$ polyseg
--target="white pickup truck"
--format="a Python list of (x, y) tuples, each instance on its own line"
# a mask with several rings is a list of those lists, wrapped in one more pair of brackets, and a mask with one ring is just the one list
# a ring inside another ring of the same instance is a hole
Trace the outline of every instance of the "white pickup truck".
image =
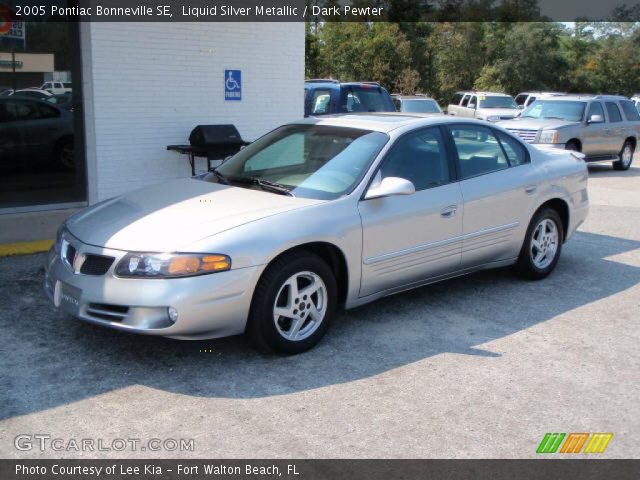
[(470, 118), (474, 118), (491, 122), (514, 119), (520, 113), (512, 96), (503, 93), (483, 92), (457, 92), (446, 110), (449, 115)]

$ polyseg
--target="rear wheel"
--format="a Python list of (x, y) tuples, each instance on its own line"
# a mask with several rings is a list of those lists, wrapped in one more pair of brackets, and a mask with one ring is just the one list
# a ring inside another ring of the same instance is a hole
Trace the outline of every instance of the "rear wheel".
[(261, 350), (266, 351), (293, 354), (305, 351), (317, 344), (327, 331), (335, 313), (337, 302), (337, 291), (336, 280), (330, 267), (319, 257), (311, 253), (303, 252), (283, 256), (269, 266), (258, 283), (253, 298), (247, 329), (247, 333), (253, 344)]
[(74, 144), (73, 139), (67, 139), (60, 141), (55, 150), (54, 157), (57, 167), (63, 170), (67, 171), (71, 171), (75, 169), (75, 161)]
[(516, 273), (523, 278), (537, 280), (544, 278), (552, 272), (558, 262), (562, 248), (562, 241), (564, 237), (563, 226), (561, 219), (557, 211), (551, 208), (545, 208), (536, 212), (529, 225), (521, 251), (515, 267)]
[(630, 140), (626, 140), (619, 155), (619, 160), (613, 162), (613, 168), (616, 170), (622, 170), (620, 171), (628, 170), (632, 164), (634, 152), (634, 146)]

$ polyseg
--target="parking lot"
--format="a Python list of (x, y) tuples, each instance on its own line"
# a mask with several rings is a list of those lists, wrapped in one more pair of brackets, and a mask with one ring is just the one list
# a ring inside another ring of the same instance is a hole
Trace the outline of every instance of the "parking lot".
[[(340, 458), (489, 457), (512, 458), (536, 457), (535, 450), (546, 432), (613, 432), (613, 437), (603, 457), (614, 458), (637, 457), (640, 440), (640, 354), (640, 160), (627, 172), (614, 171), (608, 165), (590, 167), (591, 216), (565, 248), (557, 270), (543, 282), (526, 282), (516, 279), (508, 269), (484, 272), (396, 295), (339, 315), (328, 335), (315, 349), (296, 357), (258, 355), (242, 337), (211, 341), (186, 342), (123, 334), (76, 321), (54, 310), (42, 292), (44, 254), (0, 259), (0, 349), (3, 359), (0, 377), (0, 456), (12, 458), (65, 457)], [(20, 434), (47, 434), (53, 438), (72, 439), (194, 439), (194, 451), (112, 451), (96, 452), (16, 450), (13, 439)]]

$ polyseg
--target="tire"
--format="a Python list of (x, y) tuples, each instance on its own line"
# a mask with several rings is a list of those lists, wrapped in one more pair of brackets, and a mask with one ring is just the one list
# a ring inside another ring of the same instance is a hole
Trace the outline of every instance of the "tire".
[[(318, 256), (309, 252), (299, 252), (282, 256), (269, 265), (259, 281), (253, 296), (246, 332), (254, 346), (262, 351), (290, 354), (301, 353), (315, 346), (325, 334), (334, 318), (337, 304), (337, 287), (335, 277), (330, 267)], [(306, 295), (303, 290), (313, 286), (317, 289)]]
[(619, 159), (612, 164), (614, 169), (620, 171), (624, 171), (628, 170), (631, 166), (633, 160), (634, 150), (634, 146), (630, 140), (626, 140), (619, 154)]
[[(544, 208), (537, 211), (534, 215), (527, 230), (524, 242), (517, 261), (514, 267), (516, 274), (522, 278), (532, 280), (539, 280), (548, 276), (554, 269), (560, 257), (564, 235), (562, 219), (556, 210), (551, 208)], [(546, 238), (540, 237), (546, 233)]]
[(569, 141), (565, 146), (565, 150), (572, 151), (580, 152), (580, 149), (578, 144), (574, 141)]
[(60, 170), (67, 171), (71, 171), (75, 170), (75, 166), (74, 143), (73, 139), (64, 139), (59, 142), (55, 149), (54, 154), (54, 160), (55, 164)]

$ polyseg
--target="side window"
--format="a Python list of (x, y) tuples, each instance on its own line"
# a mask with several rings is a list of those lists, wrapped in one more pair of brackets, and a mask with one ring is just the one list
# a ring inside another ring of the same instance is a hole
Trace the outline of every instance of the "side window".
[(464, 179), (497, 171), (508, 168), (509, 164), (497, 139), (488, 127), (472, 125), (451, 126), (450, 129), (458, 155), (462, 179)]
[(609, 121), (612, 123), (619, 122), (623, 121), (619, 109), (615, 102), (605, 102), (607, 111), (609, 116)]
[(54, 118), (59, 116), (59, 112), (56, 109), (40, 103), (37, 104), (37, 109), (39, 114), (39, 118), (44, 118), (42, 119), (50, 118)]
[(451, 182), (448, 159), (445, 149), (443, 139), (439, 128), (430, 128), (418, 132), (412, 133), (400, 139), (386, 158), (381, 169), (381, 178), (394, 177), (404, 178), (412, 182), (417, 190), (423, 190)]
[(626, 100), (619, 101), (625, 116), (628, 121), (640, 121), (640, 116), (635, 106), (632, 101)]
[(529, 162), (529, 158), (525, 147), (520, 142), (504, 132), (497, 131), (496, 134), (499, 139), (502, 146), (507, 155), (510, 166), (518, 166)]
[(462, 100), (461, 106), (466, 107), (468, 105), (469, 101), (469, 100), (471, 96), (467, 94), (466, 96), (465, 94)]
[(401, 100), (396, 97), (392, 97), (392, 100), (397, 111), (401, 111)]
[(471, 108), (478, 108), (478, 97), (474, 95), (471, 98), (469, 101), (468, 107)]
[(321, 115), (330, 113), (330, 107), (331, 91), (327, 89), (317, 89), (313, 91), (311, 103), (311, 115)]
[(605, 120), (604, 111), (601, 103), (599, 102), (592, 102), (589, 107), (589, 109), (587, 115), (587, 121), (590, 120), (593, 115), (598, 115), (602, 117), (602, 121), (604, 122)]
[(38, 109), (38, 105), (36, 102), (24, 101), (18, 102), (6, 102), (7, 110), (9, 121), (20, 121), (35, 120), (39, 118), (40, 116)]
[(525, 106), (527, 98), (527, 95), (525, 94), (520, 94), (515, 97), (515, 101), (517, 105)]
[(537, 99), (535, 98), (537, 97), (533, 96), (528, 99), (527, 104), (528, 105), (532, 103)]

